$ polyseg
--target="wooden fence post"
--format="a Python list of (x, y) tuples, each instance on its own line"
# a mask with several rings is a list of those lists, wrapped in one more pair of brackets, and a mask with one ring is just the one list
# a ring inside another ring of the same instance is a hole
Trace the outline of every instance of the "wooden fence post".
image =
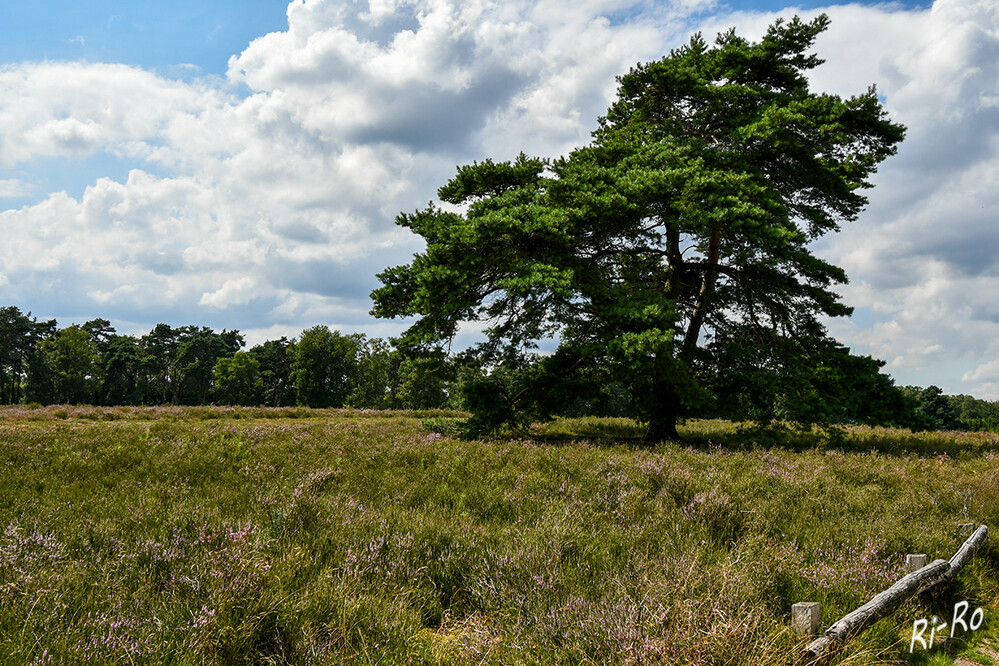
[(908, 599), (953, 579), (988, 537), (989, 531), (987, 526), (981, 524), (964, 543), (949, 561), (939, 559), (914, 572), (910, 572), (887, 589), (876, 595), (864, 605), (843, 617), (807, 646), (803, 655), (810, 663), (824, 663), (851, 638), (878, 620), (891, 614)]

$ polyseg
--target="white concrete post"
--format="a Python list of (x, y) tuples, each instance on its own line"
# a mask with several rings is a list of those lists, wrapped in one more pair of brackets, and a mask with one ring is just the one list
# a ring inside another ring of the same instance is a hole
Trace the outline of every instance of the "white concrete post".
[(925, 566), (926, 566), (928, 558), (926, 554), (906, 554), (906, 573), (911, 573), (917, 571)]
[(802, 636), (814, 636), (818, 634), (820, 619), (820, 604), (817, 602), (799, 602), (792, 605), (792, 628), (795, 633)]

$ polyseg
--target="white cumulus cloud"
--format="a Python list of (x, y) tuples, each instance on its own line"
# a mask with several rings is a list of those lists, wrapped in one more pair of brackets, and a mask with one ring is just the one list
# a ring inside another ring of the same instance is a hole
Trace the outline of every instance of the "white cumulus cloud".
[(198, 304), (216, 308), (225, 308), (235, 305), (245, 304), (253, 300), (257, 292), (257, 284), (255, 279), (251, 277), (244, 277), (228, 280), (218, 289), (212, 292), (204, 292)]
[(0, 199), (20, 197), (29, 193), (30, 189), (19, 179), (0, 179)]
[[(385, 335), (399, 326), (370, 319), (368, 297), (380, 269), (407, 261), (420, 242), (392, 223), (397, 213), (423, 207), (460, 163), (528, 154), (554, 157), (584, 143), (615, 93), (615, 78), (637, 62), (661, 57), (700, 27), (708, 37), (730, 26), (758, 38), (778, 13), (704, 14), (716, 3), (592, 0), (572, 4), (550, 0), (374, 0), (353, 3), (295, 0), (288, 5), (288, 29), (261, 36), (229, 60), (227, 78), (182, 82), (119, 64), (47, 62), (0, 65), (0, 198), (34, 197), (28, 205), (0, 212), (0, 229), (11, 242), (0, 244), (0, 300), (67, 321), (102, 316), (148, 328), (162, 320), (260, 332), (291, 331), (320, 323)], [(929, 8), (852, 4), (805, 12), (806, 18), (826, 10), (833, 22), (815, 49), (828, 62), (813, 73), (814, 88), (849, 96), (876, 84), (892, 117), (910, 128), (898, 155), (884, 163), (862, 219), (817, 246), (820, 254), (846, 269), (852, 280), (843, 299), (859, 308), (857, 318), (830, 323), (833, 333), (858, 350), (884, 358), (900, 383), (936, 383), (953, 393), (974, 389), (999, 399), (999, 382), (985, 371), (999, 354), (999, 298), (999, 193), (999, 7), (991, 0), (938, 0)], [(99, 173), (73, 194), (50, 187), (42, 176), (47, 160), (71, 166), (106, 156), (132, 166), (119, 174)]]

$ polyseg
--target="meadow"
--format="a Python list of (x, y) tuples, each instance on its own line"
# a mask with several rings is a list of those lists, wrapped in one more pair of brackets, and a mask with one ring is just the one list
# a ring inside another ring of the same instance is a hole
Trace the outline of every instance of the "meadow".
[(967, 640), (973, 643), (996, 633), (999, 596), (999, 436), (967, 433), (915, 433), (852, 427), (838, 432), (744, 432), (727, 422), (690, 422), (680, 431), (691, 443), (640, 447), (641, 427), (624, 419), (561, 420), (507, 437), (467, 441), (450, 437), (451, 413), (247, 408), (124, 408), (15, 406), (0, 411), (0, 664), (787, 664), (805, 643), (788, 630), (792, 603), (820, 601), (823, 629), (901, 576), (906, 552), (949, 558), (961, 542), (960, 523), (988, 524), (995, 534), (941, 599), (915, 599), (850, 643), (838, 663), (953, 663), (952, 653), (970, 650), (964, 640), (908, 654), (912, 622), (964, 600), (984, 609), (985, 625)]

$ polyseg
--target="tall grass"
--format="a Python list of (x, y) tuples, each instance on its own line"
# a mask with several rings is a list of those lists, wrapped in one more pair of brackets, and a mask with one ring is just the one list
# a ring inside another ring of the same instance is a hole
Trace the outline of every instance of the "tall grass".
[[(758, 442), (725, 423), (690, 423), (685, 433), (696, 445), (640, 448), (636, 424), (615, 420), (557, 422), (518, 438), (461, 442), (422, 427), (421, 419), (439, 422), (447, 413), (387, 413), (292, 409), (18, 407), (0, 410), (0, 598), (0, 651), (11, 663), (118, 664), (651, 664), (785, 663), (801, 646), (787, 629), (793, 602), (820, 601), (826, 626), (901, 576), (905, 552), (948, 558), (960, 542), (959, 523), (999, 524), (999, 446), (985, 436), (966, 441), (856, 428), (834, 436), (786, 432)], [(844, 656), (856, 664), (908, 660), (908, 632), (913, 620), (935, 610), (917, 599), (855, 641)], [(997, 550), (990, 542), (960, 577), (952, 595), (986, 608), (986, 625), (999, 609)]]

